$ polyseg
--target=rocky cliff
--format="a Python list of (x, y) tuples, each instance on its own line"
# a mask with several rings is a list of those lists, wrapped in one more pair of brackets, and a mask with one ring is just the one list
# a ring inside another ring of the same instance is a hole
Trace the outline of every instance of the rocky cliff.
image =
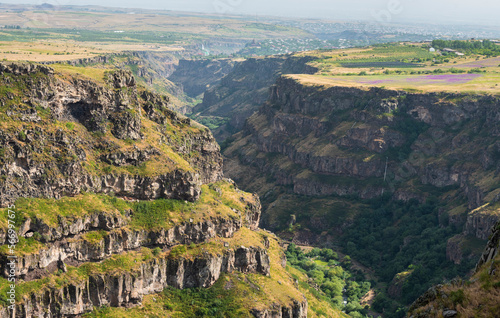
[(133, 75), (122, 70), (106, 74), (101, 83), (82, 78), (56, 76), (51, 68), (32, 65), (1, 64), (2, 84), (10, 87), (2, 98), (4, 127), (1, 133), (0, 142), (2, 148), (1, 189), (0, 204), (4, 206), (19, 197), (60, 197), (64, 195), (74, 195), (84, 191), (110, 193), (142, 199), (167, 198), (176, 198), (194, 201), (198, 198), (201, 184), (220, 180), (222, 176), (222, 159), (219, 153), (219, 148), (209, 131), (170, 110), (164, 97), (147, 92), (137, 87)]
[(301, 58), (285, 56), (283, 57), (257, 58), (251, 58), (235, 65), (231, 72), (221, 79), (220, 84), (211, 87), (206, 90), (204, 95), (203, 102), (193, 109), (193, 114), (199, 117), (220, 117), (224, 118), (229, 122), (213, 132), (220, 142), (242, 128), (246, 120), (252, 113), (256, 111), (267, 98), (269, 88), (281, 74), (305, 73), (312, 74), (318, 70), (306, 64), (314, 58), (307, 57)]
[[(90, 311), (95, 307), (110, 306), (114, 307), (127, 306), (139, 303), (144, 295), (159, 292), (168, 286), (176, 288), (209, 287), (217, 281), (222, 273), (231, 272), (235, 270), (246, 272), (254, 272), (269, 275), (269, 258), (262, 250), (242, 247), (234, 251), (229, 251), (222, 255), (209, 255), (191, 260), (182, 258), (178, 259), (162, 257), (154, 257), (148, 260), (144, 260), (144, 255), (126, 255), (142, 260), (128, 272), (122, 272), (123, 269), (118, 269), (118, 273), (110, 273), (83, 275), (80, 280), (47, 289), (41, 292), (35, 291), (27, 297), (25, 301), (17, 306), (15, 312), (15, 317), (35, 317), (39, 316), (58, 317), (75, 316)], [(305, 315), (295, 315), (291, 317), (305, 317)]]
[(188, 96), (195, 98), (202, 94), (212, 86), (218, 84), (221, 79), (231, 72), (237, 63), (230, 59), (220, 59), (218, 60), (180, 60), (175, 70), (168, 78), (171, 81), (179, 85)]
[[(90, 68), (83, 74), (75, 73), (73, 68), (58, 67), (57, 71), (47, 66), (17, 63), (0, 63), (0, 99), (2, 123), (0, 134), (1, 163), (0, 176), (1, 199), (0, 234), (1, 247), (0, 310), (2, 316), (27, 317), (75, 317), (104, 307), (110, 310), (136, 307), (118, 316), (136, 315), (134, 310), (144, 310), (141, 303), (155, 297), (162, 297), (167, 289), (207, 288), (222, 280), (232, 282), (223, 288), (239, 295), (250, 290), (256, 293), (251, 299), (239, 299), (241, 312), (258, 317), (307, 317), (307, 301), (290, 275), (284, 269), (284, 255), (277, 237), (258, 228), (261, 213), (259, 197), (239, 190), (231, 180), (223, 178), (221, 153), (208, 129), (169, 109), (169, 99), (138, 86), (131, 72)], [(16, 280), (16, 298), (11, 300), (7, 295), (13, 276)], [(8, 265), (11, 256), (16, 258), (15, 266)]]
[[(3, 282), (9, 284), (6, 279), (15, 275), (18, 291), (15, 306), (15, 317), (59, 317), (76, 316), (104, 306), (117, 307), (139, 306), (144, 296), (161, 292), (167, 287), (183, 289), (197, 287), (206, 288), (212, 286), (221, 276), (237, 272), (262, 275), (280, 280), (279, 285), (286, 283), (286, 299), (277, 298), (267, 310), (254, 302), (254, 316), (287, 317), (307, 317), (307, 302), (293, 286), (293, 282), (288, 275), (279, 274), (283, 255), (274, 236), (258, 229), (260, 205), (257, 197), (235, 189), (233, 183), (227, 181), (203, 186), (203, 193), (200, 199), (194, 203), (173, 200), (139, 202), (122, 200), (103, 195), (88, 194), (58, 199), (21, 199), (16, 201), (15, 209), (18, 221), (15, 270), (9, 264), (9, 252), (5, 244), (0, 252), (2, 261)], [(8, 234), (7, 228), (2, 228), (2, 240), (11, 245), (12, 235)], [(7, 316), (7, 309), (3, 307), (2, 312)], [(3, 214), (8, 215), (6, 208)]]
[[(247, 177), (257, 175), (259, 170), (268, 175), (266, 183), (289, 187), (294, 194), (310, 196), (336, 195), (341, 196), (356, 195), (364, 199), (374, 198), (390, 192), (395, 200), (416, 199), (424, 202), (429, 195), (454, 189), (460, 189), (460, 195), (466, 202), (464, 208), (448, 207), (450, 220), (460, 220), (455, 211), (462, 211), (461, 217), (465, 222), (466, 210), (470, 211), (494, 199), (497, 193), (496, 185), (498, 165), (496, 160), (499, 134), (497, 120), (500, 116), (497, 106), (500, 101), (497, 97), (465, 94), (441, 93), (422, 94), (376, 88), (324, 87), (301, 83), (292, 76), (281, 76), (271, 88), (267, 102), (252, 116), (248, 119), (242, 132), (234, 136), (234, 140), (223, 152), (227, 156), (226, 173), (248, 189), (256, 191), (265, 198), (270, 187), (262, 185), (262, 179)], [(484, 240), (484, 232), (472, 230), (478, 224), (494, 222), (494, 218), (490, 221), (468, 221), (468, 232)]]

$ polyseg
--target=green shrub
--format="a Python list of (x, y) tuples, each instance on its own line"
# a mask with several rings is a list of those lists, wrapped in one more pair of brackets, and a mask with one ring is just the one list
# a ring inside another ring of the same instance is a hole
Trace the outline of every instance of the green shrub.
[(450, 292), (450, 299), (453, 303), (455, 306), (459, 304), (463, 304), (465, 300), (465, 295), (463, 290), (462, 289), (458, 289), (460, 290)]
[(184, 254), (187, 252), (187, 249), (185, 245), (179, 245), (174, 247), (173, 247), (169, 255), (170, 257), (175, 258)]
[(70, 130), (74, 130), (75, 126), (76, 125), (72, 122), (68, 122), (64, 125)]
[(152, 251), (152, 253), (154, 256), (158, 256), (162, 251), (163, 250), (159, 247), (155, 247)]
[(26, 140), (27, 136), (25, 132), (24, 131), (20, 131), (18, 134), (18, 138), (22, 141)]

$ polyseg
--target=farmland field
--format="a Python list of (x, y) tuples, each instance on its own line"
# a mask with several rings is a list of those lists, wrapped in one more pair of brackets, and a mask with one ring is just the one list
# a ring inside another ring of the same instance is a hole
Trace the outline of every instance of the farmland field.
[(449, 67), (472, 68), (473, 68), (496, 67), (500, 65), (500, 57), (496, 57), (492, 58), (489, 58), (480, 60), (470, 61), (457, 65), (451, 66), (446, 66)]
[[(54, 38), (54, 34), (67, 34), (85, 41), (90, 37), (92, 41), (101, 38), (106, 41), (113, 40), (125, 41), (134, 40), (140, 40), (149, 43), (154, 43), (185, 39), (186, 35), (199, 39), (213, 37), (250, 40), (255, 39), (263, 39), (279, 37), (293, 38), (307, 36), (307, 32), (298, 29), (248, 21), (235, 17), (213, 17), (206, 15), (177, 15), (171, 12), (165, 11), (118, 12), (76, 12), (68, 10), (52, 11), (27, 10), (20, 12), (1, 12), (0, 17), (0, 25), (12, 25), (19, 26), (21, 30), (7, 30), (12, 34), (27, 36), (26, 31), (36, 32), (38, 37)], [(70, 30), (78, 30), (71, 33)]]
[(377, 46), (370, 48), (359, 50), (345, 50), (336, 55), (330, 56), (327, 54), (321, 54), (319, 63), (325, 64), (329, 64), (352, 68), (355, 67), (365, 68), (374, 67), (407, 67), (424, 66), (420, 63), (432, 60), (435, 56), (426, 49), (419, 46), (386, 45), (384, 46)]
[[(135, 51), (171, 52), (190, 51), (186, 54), (181, 52), (180, 56), (229, 54), (239, 51), (249, 41), (282, 38), (303, 38), (311, 36), (308, 32), (295, 28), (260, 22), (239, 16), (214, 16), (205, 14), (162, 11), (122, 9), (99, 7), (81, 7), (61, 6), (46, 10), (44, 6), (17, 6), (0, 4), (0, 59), (22, 61), (49, 62), (71, 60), (111, 53)], [(203, 51), (202, 44), (209, 50)]]
[(292, 75), (296, 79), (313, 85), (367, 87), (384, 87), (394, 89), (423, 91), (427, 92), (442, 91), (458, 91), (494, 93), (499, 93), (500, 73), (500, 57), (488, 57), (477, 54), (470, 54), (458, 55), (454, 53), (442, 54), (438, 51), (431, 52), (426, 44), (417, 44), (398, 43), (373, 46), (375, 47), (325, 51), (319, 51), (312, 53), (302, 53), (297, 55), (311, 54), (319, 58), (310, 64), (320, 70), (314, 75)]

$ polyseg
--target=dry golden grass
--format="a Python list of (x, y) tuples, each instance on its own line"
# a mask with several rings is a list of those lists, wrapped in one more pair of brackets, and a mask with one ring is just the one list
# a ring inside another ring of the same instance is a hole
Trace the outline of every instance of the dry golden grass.
[(476, 215), (474, 214), (482, 215), (493, 216), (500, 215), (500, 202), (498, 202), (491, 204), (492, 203), (487, 203), (482, 206), (477, 208), (469, 213), (469, 215)]
[(72, 40), (37, 40), (32, 42), (20, 42), (14, 41), (10, 42), (4, 41), (0, 42), (0, 59), (12, 61), (49, 62), (60, 62), (64, 61), (95, 57), (96, 56), (127, 51), (175, 52), (185, 50), (180, 46), (176, 45), (142, 44), (144, 43), (130, 44), (118, 43), (80, 42), (76, 42)]
[(0, 42), (0, 59), (6, 59), (10, 61), (54, 62), (87, 58), (113, 52), (116, 50), (97, 47), (91, 43), (77, 43), (73, 41), (55, 40), (50, 41), (44, 40), (36, 40), (32, 42), (20, 42), (14, 41), (10, 42), (4, 41)]
[[(320, 75), (310, 75), (304, 74), (286, 75), (287, 77), (292, 78), (304, 85), (317, 86), (321, 86), (325, 88), (334, 87), (351, 87), (364, 90), (368, 90), (371, 87), (378, 87), (396, 90), (415, 90), (423, 93), (436, 92), (457, 92), (481, 94), (500, 94), (500, 86), (496, 85), (500, 82), (500, 73), (490, 73), (466, 83), (462, 84), (421, 84), (403, 83), (399, 80), (409, 77), (409, 75), (367, 76), (362, 77), (354, 76), (337, 76), (333, 77)], [(394, 82), (385, 82), (373, 84), (362, 83), (362, 81), (370, 81), (385, 80), (388, 79), (394, 79)]]

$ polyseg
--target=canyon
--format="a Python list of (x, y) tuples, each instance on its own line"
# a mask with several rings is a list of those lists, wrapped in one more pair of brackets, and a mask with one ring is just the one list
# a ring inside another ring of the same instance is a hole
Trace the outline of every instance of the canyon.
[[(170, 109), (168, 98), (148, 91), (139, 85), (131, 72), (120, 70), (109, 72), (100, 70), (93, 78), (53, 69), (49, 66), (24, 63), (0, 63), (1, 85), (10, 84), (1, 99), (3, 129), (0, 137), (2, 146), (1, 195), (2, 216), (0, 234), (4, 248), (9, 244), (17, 246), (14, 251), (2, 250), (2, 290), (8, 287), (7, 277), (17, 277), (16, 305), (9, 308), (7, 300), (2, 298), (1, 315), (19, 317), (76, 317), (100, 308), (137, 307), (149, 295), (161, 293), (166, 287), (178, 289), (209, 288), (221, 279), (241, 279), (236, 273), (255, 276), (250, 287), (260, 291), (258, 298), (244, 309), (254, 317), (307, 317), (308, 302), (284, 267), (286, 262), (278, 237), (259, 228), (261, 205), (257, 196), (239, 190), (233, 181), (223, 177), (220, 149), (208, 129)], [(255, 280), (266, 279), (266, 286), (283, 286), (284, 293), (272, 296), (259, 290), (265, 287)], [(8, 211), (15, 209), (15, 232), (9, 226)], [(17, 257), (17, 265), (14, 271), (7, 261), (11, 252)]]

